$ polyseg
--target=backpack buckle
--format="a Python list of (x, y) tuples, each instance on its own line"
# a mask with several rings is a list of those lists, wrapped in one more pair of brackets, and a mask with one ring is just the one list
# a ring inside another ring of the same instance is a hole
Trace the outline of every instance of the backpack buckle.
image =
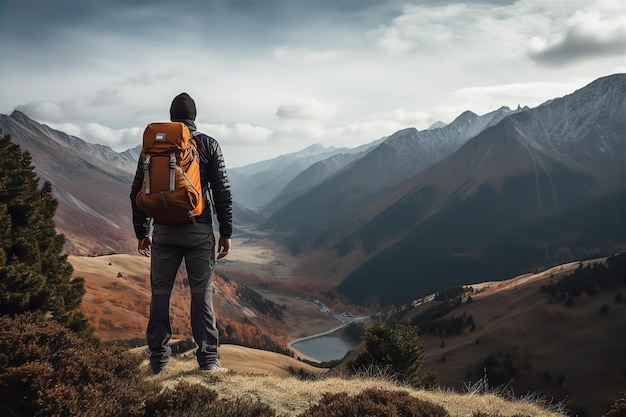
[(149, 168), (151, 159), (151, 155), (147, 155), (143, 163), (143, 170), (145, 171), (149, 171)]

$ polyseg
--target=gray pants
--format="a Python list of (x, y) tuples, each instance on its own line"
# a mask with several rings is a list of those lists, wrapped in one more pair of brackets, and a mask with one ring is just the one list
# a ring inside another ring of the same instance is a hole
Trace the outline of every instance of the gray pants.
[(202, 366), (215, 361), (218, 357), (219, 334), (217, 329), (212, 299), (212, 280), (215, 258), (215, 239), (211, 225), (206, 223), (170, 225), (155, 225), (153, 229), (151, 255), (151, 294), (150, 317), (147, 329), (147, 341), (151, 354), (150, 359), (152, 366), (161, 369), (168, 362), (171, 351), (168, 342), (172, 336), (172, 330), (170, 318), (170, 297), (179, 267), (184, 258), (191, 292), (191, 316), (192, 334), (198, 347), (196, 354), (199, 365)]

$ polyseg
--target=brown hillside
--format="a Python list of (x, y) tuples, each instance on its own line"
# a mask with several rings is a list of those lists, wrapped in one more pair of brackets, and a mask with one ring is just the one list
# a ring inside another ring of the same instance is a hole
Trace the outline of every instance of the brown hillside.
[[(300, 278), (291, 278), (297, 261), (284, 248), (271, 242), (248, 240), (234, 239), (229, 257), (217, 262), (214, 301), (224, 343), (238, 342), (256, 346), (264, 346), (259, 339), (270, 339), (286, 349), (291, 340), (335, 328), (340, 322), (330, 314), (321, 312), (319, 307), (302, 295), (312, 293)], [(135, 341), (140, 344), (145, 336), (150, 296), (149, 275), (149, 259), (141, 256), (119, 254), (95, 257), (69, 256), (74, 269), (74, 275), (86, 278), (86, 293), (81, 307), (96, 327), (96, 334), (104, 341), (139, 339)], [(180, 273), (172, 297), (172, 310), (173, 326), (181, 338), (189, 333), (189, 294), (184, 285), (184, 273)], [(271, 301), (283, 311), (284, 317), (278, 320), (266, 311), (260, 311), (237, 295), (237, 290), (243, 288), (241, 284), (254, 289), (266, 299)], [(340, 304), (338, 311), (355, 311)], [(229, 331), (236, 331), (230, 338), (226, 331), (227, 326)]]
[[(425, 360), (422, 371), (436, 371), (442, 386), (460, 389), (484, 377), (488, 358), (497, 365), (490, 366), (487, 377), (492, 386), (506, 387), (516, 394), (539, 393), (557, 401), (566, 400), (570, 410), (579, 415), (598, 415), (605, 412), (626, 387), (626, 304), (615, 302), (619, 294), (626, 295), (626, 288), (622, 287), (576, 298), (571, 306), (540, 291), (542, 285), (557, 281), (577, 268), (579, 263), (570, 263), (540, 273), (523, 275), (509, 280), (475, 285), (471, 304), (464, 296), (464, 303), (445, 316), (442, 320), (461, 318), (466, 322), (460, 334), (448, 334), (443, 330), (422, 330), (422, 338), (425, 343)], [(406, 311), (404, 316), (411, 317), (437, 303), (431, 300)], [(605, 304), (609, 307), (607, 314), (599, 314)], [(583, 263), (605, 262), (603, 258)]]
[[(69, 260), (74, 268), (74, 275), (85, 278), (86, 291), (81, 308), (96, 328), (96, 335), (104, 341), (125, 341), (135, 339), (145, 339), (145, 329), (148, 321), (150, 297), (149, 268), (149, 259), (141, 256), (119, 254), (96, 257), (69, 256)], [(247, 345), (267, 348), (286, 347), (289, 341), (284, 320), (273, 316), (240, 298), (239, 294), (246, 289), (233, 281), (223, 278), (217, 273), (214, 279), (214, 301), (218, 323), (224, 340), (236, 340)], [(184, 270), (181, 270), (175, 284), (171, 301), (172, 326), (176, 337), (183, 338), (191, 334), (189, 315), (190, 295), (186, 283)]]

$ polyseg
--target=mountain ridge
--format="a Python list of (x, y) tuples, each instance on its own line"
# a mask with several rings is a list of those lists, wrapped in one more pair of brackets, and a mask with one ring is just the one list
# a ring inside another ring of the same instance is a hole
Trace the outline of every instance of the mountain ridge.
[(341, 154), (358, 153), (381, 140), (379, 140), (354, 148), (338, 148), (332, 147), (328, 148), (318, 144), (310, 146), (301, 151), (285, 154), (272, 159), (258, 162), (238, 168), (229, 169), (229, 175), (231, 179), (231, 184), (237, 195), (238, 202), (244, 206), (254, 210), (261, 211), (280, 195), (281, 191), (296, 177), (315, 164)]
[[(574, 250), (579, 257), (589, 256), (594, 239), (589, 227), (597, 213), (611, 213), (612, 226), (606, 225), (595, 233), (609, 236), (616, 249), (625, 244), (624, 221), (612, 207), (624, 208), (623, 196), (626, 185), (623, 175), (614, 175), (624, 168), (624, 95), (612, 94), (611, 102), (579, 108), (577, 114), (568, 114), (578, 106), (581, 95), (588, 96), (591, 90), (611, 84), (614, 90), (625, 90), (623, 77), (609, 77), (574, 94), (548, 103), (551, 111), (547, 116), (543, 106), (513, 114), (466, 143), (456, 152), (403, 184), (397, 200), (385, 208), (378, 218), (374, 217), (350, 238), (346, 238), (340, 245), (348, 248), (360, 246), (373, 256), (344, 279), (337, 289), (352, 297), (357, 291), (363, 295), (363, 288), (371, 288), (377, 274), (390, 274), (404, 290), (411, 288), (418, 290), (422, 285), (407, 277), (426, 274), (429, 282), (447, 285), (453, 283), (460, 273), (467, 277), (488, 266), (482, 252), (493, 251), (509, 246), (508, 252), (503, 249), (499, 253), (502, 258), (510, 259), (514, 249), (532, 265), (515, 262), (517, 269), (511, 269), (510, 274), (566, 259), (551, 259), (551, 252)], [(556, 236), (542, 236), (552, 240), (544, 243), (537, 237), (520, 246), (509, 244), (520, 240), (514, 235), (550, 216), (561, 228)], [(562, 127), (567, 117), (573, 117), (583, 127), (570, 136), (572, 129), (562, 129), (557, 133), (551, 131), (552, 147), (533, 136), (528, 126), (540, 126), (538, 132), (544, 132), (546, 126)], [(588, 133), (595, 120), (605, 120), (609, 130), (603, 137)], [(567, 235), (584, 232), (587, 240), (576, 240), (583, 245), (576, 250), (569, 246)], [(594, 141), (610, 147), (610, 151), (593, 153)], [(423, 259), (428, 266), (411, 267), (406, 259)], [(377, 242), (388, 242), (379, 255), (375, 255)], [(506, 271), (492, 266), (491, 275), (506, 275)], [(571, 211), (586, 215), (578, 221), (572, 222)], [(433, 290), (432, 285), (423, 284), (422, 291)], [(563, 140), (556, 135), (571, 137), (570, 143)], [(396, 234), (390, 244), (386, 233), (392, 234)], [(604, 115), (606, 107), (610, 107), (608, 119)], [(387, 230), (390, 224), (397, 225), (395, 229)], [(457, 257), (457, 253), (471, 254)], [(586, 211), (581, 207), (594, 207)], [(594, 113), (590, 107), (600, 110)], [(614, 83), (621, 78), (621, 84)], [(456, 263), (456, 269), (449, 269)]]
[[(419, 131), (413, 127), (400, 130), (391, 135), (361, 158), (352, 163), (349, 170), (345, 170), (313, 188), (310, 193), (301, 196), (291, 201), (260, 226), (265, 229), (273, 229), (283, 232), (309, 233), (314, 230), (332, 229), (341, 221), (348, 217), (359, 207), (370, 203), (380, 194), (391, 189), (421, 170), (425, 169), (441, 158), (454, 152), (459, 146), (494, 120), (504, 116), (505, 112), (502, 109), (479, 116), (469, 111), (464, 112), (448, 125), (438, 129)], [(320, 225), (320, 219), (327, 219), (332, 223)], [(335, 202), (324, 197), (329, 193)], [(291, 213), (301, 213), (295, 216)]]

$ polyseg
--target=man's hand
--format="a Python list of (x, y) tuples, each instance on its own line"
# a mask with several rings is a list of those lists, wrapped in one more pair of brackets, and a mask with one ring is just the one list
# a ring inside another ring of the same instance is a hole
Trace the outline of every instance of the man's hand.
[(218, 243), (218, 250), (217, 259), (220, 259), (228, 255), (231, 247), (231, 239), (229, 238), (220, 237)]
[(148, 257), (150, 257), (151, 251), (151, 241), (150, 237), (145, 237), (147, 238), (139, 239), (138, 242), (138, 252), (142, 255)]

